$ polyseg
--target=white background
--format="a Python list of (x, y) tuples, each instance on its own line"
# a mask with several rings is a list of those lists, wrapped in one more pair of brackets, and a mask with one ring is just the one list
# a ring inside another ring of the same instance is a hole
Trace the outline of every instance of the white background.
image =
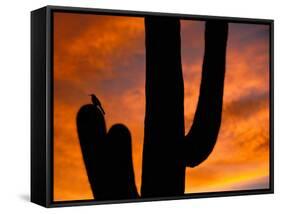
[[(223, 0), (172, 0), (168, 1), (162, 0), (142, 0), (137, 2), (132, 0), (82, 0), (78, 1), (62, 0), (53, 1), (33, 0), (18, 1), (12, 0), (2, 0), (1, 4), (0, 21), (0, 93), (0, 175), (0, 213), (24, 212), (33, 213), (105, 213), (109, 212), (136, 213), (204, 213), (255, 213), (280, 213), (281, 208), (280, 163), (280, 131), (280, 114), (281, 102), (279, 92), (281, 91), (280, 70), (281, 15), (280, 11), (281, 7), (278, 0), (235, 0), (231, 1)], [(247, 196), (170, 201), (122, 204), (116, 205), (105, 205), (78, 207), (46, 209), (29, 202), (30, 175), (30, 52), (30, 11), (46, 5), (57, 5), (114, 9), (183, 13), (193, 14), (259, 18), (275, 19), (275, 121), (275, 195)]]

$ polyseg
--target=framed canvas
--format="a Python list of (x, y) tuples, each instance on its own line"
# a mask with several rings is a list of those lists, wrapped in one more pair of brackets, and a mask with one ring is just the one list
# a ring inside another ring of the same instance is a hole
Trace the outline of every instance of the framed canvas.
[(45, 207), (176, 199), (273, 193), (273, 20), (129, 11), (50, 6), (31, 11), (31, 201)]

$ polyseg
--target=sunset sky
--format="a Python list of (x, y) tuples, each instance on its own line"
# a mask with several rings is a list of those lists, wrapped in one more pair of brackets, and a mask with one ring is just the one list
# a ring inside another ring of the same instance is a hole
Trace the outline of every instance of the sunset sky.
[[(90, 102), (89, 94), (94, 93), (99, 97), (106, 112), (105, 118), (108, 130), (114, 123), (123, 123), (130, 129), (132, 136), (133, 159), (136, 183), (139, 192), (141, 184), (141, 171), (144, 125), (145, 95), (145, 65), (144, 18), (82, 14), (61, 13), (55, 12), (54, 17), (54, 201), (93, 199), (85, 169), (79, 144), (76, 128), (76, 114), (81, 106)], [(187, 167), (185, 193), (269, 188), (269, 25), (263, 25), (230, 23), (229, 28), (222, 122), (218, 139), (215, 147), (209, 158), (200, 165), (192, 169)], [(185, 88), (185, 129), (187, 133), (192, 123), (198, 97), (204, 50), (204, 21), (181, 20), (181, 36), (182, 64)]]

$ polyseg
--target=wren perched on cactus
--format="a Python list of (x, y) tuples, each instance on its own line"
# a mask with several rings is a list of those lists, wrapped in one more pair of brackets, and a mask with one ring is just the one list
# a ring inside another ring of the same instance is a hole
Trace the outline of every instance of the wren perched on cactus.
[(92, 104), (95, 106), (99, 109), (100, 109), (103, 114), (105, 114), (105, 112), (103, 108), (102, 107), (100, 100), (97, 98), (95, 94), (92, 94), (88, 96), (91, 96)]
[[(173, 17), (146, 16), (145, 21), (146, 72), (146, 99), (142, 174), (141, 197), (156, 197), (179, 196), (184, 194), (185, 186), (185, 167), (194, 167), (205, 161), (212, 151), (216, 142), (220, 127), (222, 111), (227, 39), (228, 35), (228, 23), (224, 21), (212, 20), (206, 21), (205, 28), (205, 51), (202, 69), (202, 75), (199, 98), (192, 126), (189, 132), (185, 136), (184, 119), (184, 86), (181, 61), (180, 19)], [(92, 191), (96, 200), (126, 199), (139, 197), (135, 184), (132, 160), (131, 135), (129, 130), (122, 124), (113, 125), (107, 133), (104, 115), (104, 111), (98, 98), (93, 94), (92, 103), (81, 107), (77, 116), (77, 129), (84, 161)]]

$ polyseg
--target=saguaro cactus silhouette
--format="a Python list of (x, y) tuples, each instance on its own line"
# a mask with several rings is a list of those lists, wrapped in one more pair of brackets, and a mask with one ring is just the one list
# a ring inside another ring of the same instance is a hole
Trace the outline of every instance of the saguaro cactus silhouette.
[[(212, 20), (206, 22), (205, 33), (205, 52), (203, 64), (199, 98), (194, 120), (189, 132), (185, 137), (184, 118), (184, 87), (181, 62), (181, 49), (180, 22), (178, 18), (149, 16), (145, 18), (146, 71), (146, 104), (144, 138), (141, 197), (179, 196), (184, 194), (185, 184), (185, 167), (194, 167), (203, 162), (212, 151), (216, 142), (221, 122), (227, 40), (228, 34), (228, 22)], [(77, 115), (77, 128), (82, 152), (89, 180), (95, 199), (100, 200), (135, 198), (139, 197), (136, 189), (132, 162), (131, 137), (129, 130), (122, 124), (113, 125), (107, 134), (103, 112), (96, 105), (90, 104), (81, 107)]]
[(199, 100), (192, 127), (187, 136), (184, 136), (184, 91), (181, 62), (180, 21), (175, 18), (153, 17), (146, 17), (145, 22), (146, 54), (146, 103), (144, 143), (141, 193), (142, 197), (167, 196), (180, 195), (184, 194), (185, 174), (185, 167), (189, 166), (193, 167), (199, 164), (206, 159), (211, 152), (215, 144), (220, 126), (221, 120), (222, 104), (224, 81), (227, 36), (228, 32), (228, 23), (221, 21), (207, 21), (205, 32), (205, 52), (200, 90)]

